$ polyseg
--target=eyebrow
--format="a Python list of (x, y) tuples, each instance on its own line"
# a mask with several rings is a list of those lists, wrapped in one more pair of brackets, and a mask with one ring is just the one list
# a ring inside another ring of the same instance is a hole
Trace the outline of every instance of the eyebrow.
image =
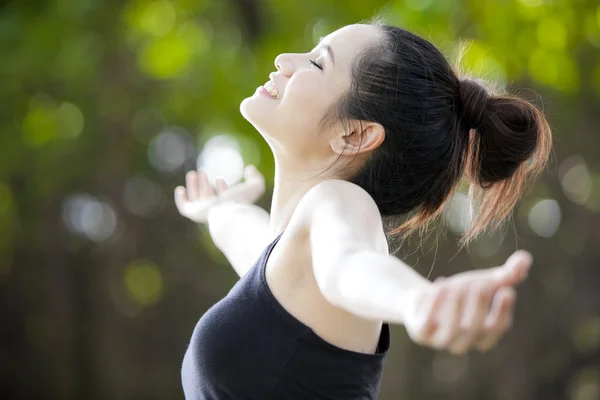
[(331, 59), (333, 65), (335, 65), (335, 59), (333, 51), (329, 45), (327, 44), (321, 44), (321, 43), (324, 38), (325, 37), (320, 37), (318, 44), (318, 46), (321, 46), (325, 48), (329, 55)]

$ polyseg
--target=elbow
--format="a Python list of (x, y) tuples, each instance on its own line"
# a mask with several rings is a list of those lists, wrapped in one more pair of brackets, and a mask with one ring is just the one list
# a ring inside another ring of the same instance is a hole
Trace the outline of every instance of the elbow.
[(346, 308), (347, 301), (351, 293), (355, 292), (354, 283), (356, 279), (352, 277), (352, 264), (349, 259), (345, 257), (329, 264), (328, 266), (322, 266), (314, 271), (317, 284), (322, 295), (329, 303), (337, 307)]
[(328, 265), (321, 264), (313, 266), (313, 271), (314, 277), (321, 294), (327, 301), (333, 305), (338, 306), (341, 292), (339, 278), (340, 268), (336, 267), (336, 264), (332, 263), (328, 263)]

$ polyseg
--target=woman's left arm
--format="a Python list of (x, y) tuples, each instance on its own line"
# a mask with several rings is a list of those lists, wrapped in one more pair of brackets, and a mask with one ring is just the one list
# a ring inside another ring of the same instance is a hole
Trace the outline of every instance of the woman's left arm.
[(455, 354), (461, 354), (473, 347), (485, 352), (495, 345), (504, 332), (511, 326), (515, 297), (514, 286), (526, 278), (532, 259), (526, 251), (516, 251), (503, 266), (480, 270), (469, 271), (431, 282), (422, 277), (398, 258), (367, 251), (358, 251), (341, 258), (329, 284), (326, 297), (333, 304), (363, 318), (375, 319), (404, 324), (411, 339), (417, 343), (438, 349), (446, 349)]
[(412, 340), (420, 344), (461, 354), (474, 346), (484, 351), (490, 348), (511, 324), (515, 297), (514, 286), (525, 279), (532, 260), (531, 255), (524, 251), (516, 251), (502, 267), (471, 271), (430, 282), (401, 260), (389, 254), (380, 214), (374, 201), (363, 189), (349, 182), (338, 180), (327, 180), (310, 189), (298, 205), (299, 214), (306, 216), (312, 257), (313, 274), (323, 296), (331, 303), (356, 315), (364, 318), (404, 324)]

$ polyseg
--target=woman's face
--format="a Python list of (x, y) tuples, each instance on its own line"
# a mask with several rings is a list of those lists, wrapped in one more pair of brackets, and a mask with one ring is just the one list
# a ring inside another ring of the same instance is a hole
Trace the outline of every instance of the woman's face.
[(318, 132), (318, 125), (326, 110), (349, 89), (350, 81), (350, 69), (357, 50), (378, 40), (379, 34), (374, 26), (358, 24), (344, 27), (324, 37), (314, 49), (307, 53), (287, 53), (279, 55), (275, 60), (276, 72), (269, 75), (279, 95), (275, 99), (265, 91), (265, 87), (272, 88), (269, 82), (258, 88), (254, 95), (243, 100), (240, 106), (241, 113), (265, 138), (273, 147), (275, 151), (281, 150), (289, 157), (310, 161), (315, 158), (328, 158), (332, 155), (331, 138), (344, 135), (340, 127), (335, 128), (330, 132)]

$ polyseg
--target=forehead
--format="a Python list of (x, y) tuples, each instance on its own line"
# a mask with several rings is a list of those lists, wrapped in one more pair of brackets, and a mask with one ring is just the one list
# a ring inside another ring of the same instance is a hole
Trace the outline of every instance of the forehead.
[(336, 59), (336, 63), (343, 61), (344, 64), (349, 64), (357, 50), (372, 43), (378, 39), (379, 35), (377, 28), (371, 25), (361, 24), (356, 24), (343, 27), (322, 38), (322, 43), (328, 44), (332, 49), (335, 54)]

